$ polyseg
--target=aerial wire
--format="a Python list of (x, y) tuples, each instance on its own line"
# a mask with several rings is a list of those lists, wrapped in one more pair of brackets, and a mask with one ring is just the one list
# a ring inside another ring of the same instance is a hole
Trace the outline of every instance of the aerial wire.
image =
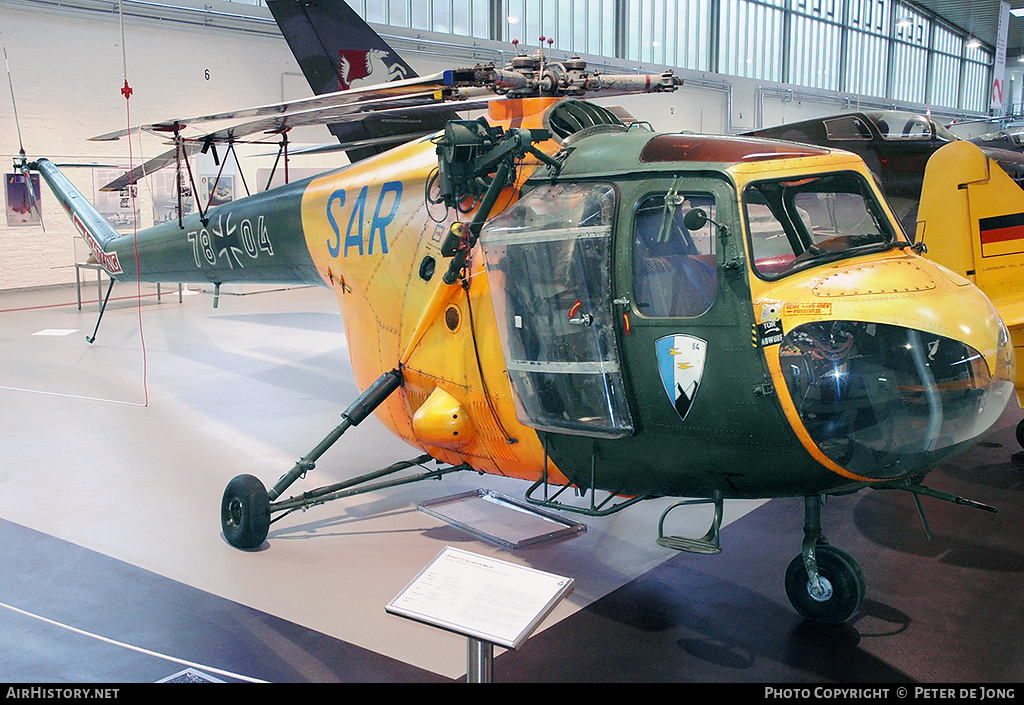
[[(137, 297), (137, 308), (141, 345), (142, 349), (144, 406), (148, 406), (149, 401), (148, 390), (148, 364), (146, 346), (143, 326), (141, 280), (138, 251), (138, 210), (136, 201), (137, 185), (130, 182), (128, 186), (132, 212), (133, 232), (133, 241), (136, 271)], [(125, 99), (127, 130), (128, 128), (129, 174), (134, 169), (134, 162), (131, 135), (130, 98), (133, 92), (128, 81), (128, 69), (123, 14), (123, 0), (119, 0), (118, 7), (121, 38), (123, 73), (123, 85), (121, 92)]]
[(12, 77), (5, 43), (3, 49), (4, 53), (5, 65), (9, 81), (10, 90), (12, 101), (13, 113), (19, 141), (19, 153), (22, 158), (26, 157), (20, 128), (20, 123), (18, 117)]

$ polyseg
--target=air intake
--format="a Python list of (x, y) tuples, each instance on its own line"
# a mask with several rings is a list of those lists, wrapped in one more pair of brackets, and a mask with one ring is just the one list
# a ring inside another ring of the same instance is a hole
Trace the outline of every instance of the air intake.
[(576, 140), (571, 138), (577, 135), (576, 139), (598, 132), (625, 131), (626, 125), (612, 110), (587, 101), (571, 99), (561, 101), (551, 108), (545, 117), (545, 125), (557, 142), (563, 145)]

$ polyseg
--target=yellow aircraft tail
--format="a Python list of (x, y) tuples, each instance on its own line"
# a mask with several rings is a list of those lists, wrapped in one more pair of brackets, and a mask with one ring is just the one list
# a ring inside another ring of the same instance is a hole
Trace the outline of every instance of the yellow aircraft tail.
[[(955, 141), (936, 151), (926, 166), (918, 215), (917, 240), (927, 246), (927, 257), (974, 282), (992, 301), (1009, 330), (1018, 359), (1024, 352), (1024, 212), (1024, 192), (999, 165), (967, 141)], [(1018, 399), (1024, 406), (1024, 365), (1018, 365), (1015, 385), (1018, 391)]]

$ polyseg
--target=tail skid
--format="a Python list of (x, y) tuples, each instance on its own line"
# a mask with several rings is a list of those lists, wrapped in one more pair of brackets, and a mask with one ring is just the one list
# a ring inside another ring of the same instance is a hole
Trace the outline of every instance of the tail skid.
[(39, 172), (68, 214), (76, 228), (87, 244), (95, 260), (114, 278), (124, 274), (116, 252), (106, 252), (105, 247), (121, 236), (106, 220), (88, 200), (53, 163), (46, 159), (40, 159), (28, 165)]

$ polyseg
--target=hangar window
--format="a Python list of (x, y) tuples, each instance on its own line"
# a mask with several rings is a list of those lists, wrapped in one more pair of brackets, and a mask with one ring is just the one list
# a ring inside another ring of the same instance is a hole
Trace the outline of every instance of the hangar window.
[[(970, 111), (988, 111), (994, 49), (967, 43), (970, 33), (954, 27), (905, 0), (586, 0), (347, 0), (370, 23), (505, 42), (519, 40), (523, 47), (545, 37), (555, 52), (568, 52), (697, 70)], [(488, 49), (473, 41), (472, 60), (505, 64), (508, 50)], [(455, 46), (444, 41), (417, 39), (425, 52), (449, 54)], [(242, 0), (262, 6), (265, 0)]]

